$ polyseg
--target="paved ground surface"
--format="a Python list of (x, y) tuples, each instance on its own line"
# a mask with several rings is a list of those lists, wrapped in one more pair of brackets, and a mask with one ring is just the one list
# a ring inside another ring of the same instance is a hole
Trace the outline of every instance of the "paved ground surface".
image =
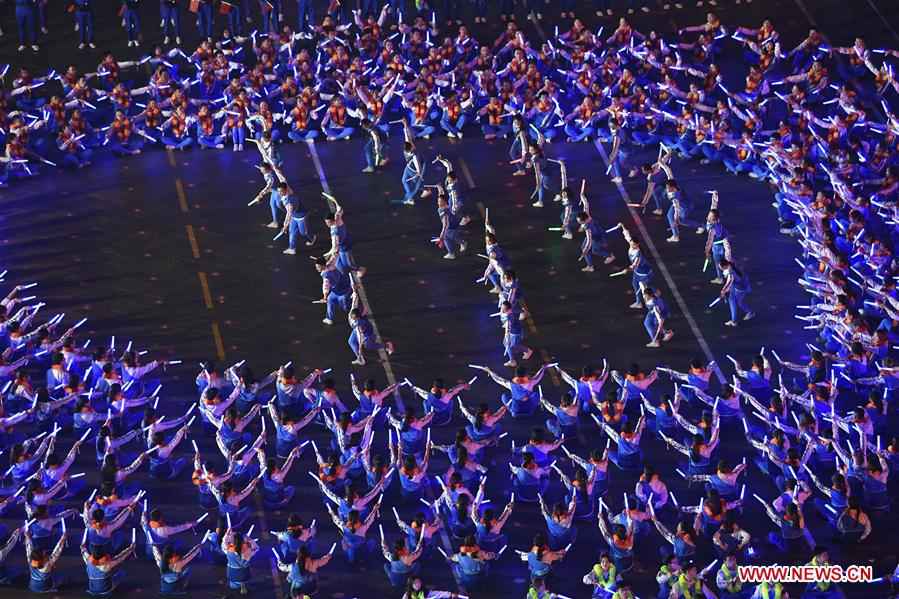
[[(162, 357), (183, 359), (165, 398), (173, 412), (192, 399), (191, 384), (197, 362), (210, 358), (230, 363), (247, 358), (260, 372), (292, 359), (299, 368), (331, 367), (347, 399), (350, 354), (345, 323), (321, 326), (322, 307), (311, 303), (319, 294), (319, 280), (304, 254), (283, 256), (266, 228), (267, 208), (245, 206), (261, 185), (253, 153), (209, 152), (168, 153), (157, 150), (131, 160), (104, 159), (80, 173), (56, 173), (0, 192), (0, 258), (19, 280), (39, 279), (48, 302), (57, 310), (90, 317), (84, 338), (118, 334)], [(393, 163), (374, 176), (363, 175), (359, 140), (316, 146), (326, 180), (345, 207), (358, 261), (369, 268), (364, 284), (379, 330), (399, 348), (389, 363), (398, 378), (408, 377), (423, 385), (436, 375), (452, 381), (471, 377), (466, 363), (484, 363), (501, 368), (500, 332), (493, 318), (493, 297), (474, 283), (483, 265), (472, 253), (454, 262), (445, 261), (428, 241), (439, 230), (432, 206), (397, 209), (388, 202), (399, 197), (401, 164)], [(626, 307), (631, 300), (629, 279), (608, 279), (609, 266), (589, 276), (578, 271), (577, 245), (546, 230), (558, 224), (555, 206), (537, 210), (528, 205), (532, 179), (510, 177), (504, 142), (485, 143), (473, 137), (455, 145), (441, 138), (420, 147), (426, 157), (440, 152), (452, 159), (463, 174), (466, 201), (475, 218), (468, 234), (473, 248), (480, 248), (481, 208), (490, 208), (490, 218), (522, 279), (533, 318), (527, 332), (539, 355), (574, 370), (606, 357), (613, 368), (666, 364), (679, 368), (705, 352), (662, 276), (656, 278), (672, 308), (676, 337), (662, 350), (647, 350), (640, 315)], [(698, 203), (707, 189), (719, 189), (724, 217), (742, 265), (754, 280), (751, 300), (760, 317), (738, 331), (723, 328), (724, 308), (705, 309), (716, 292), (702, 273), (702, 238), (688, 232), (679, 246), (666, 245), (664, 220), (650, 215), (643, 219), (674, 285), (713, 356), (726, 364), (725, 354), (747, 359), (765, 345), (798, 359), (808, 339), (790, 308), (803, 300), (795, 283), (796, 243), (778, 234), (765, 185), (726, 176), (717, 168), (675, 162), (675, 174)], [(849, 32), (864, 31), (871, 45), (899, 43), (892, 29), (899, 28), (899, 8), (885, 0), (795, 3), (757, 2), (719, 8), (725, 22), (750, 24), (771, 15), (789, 44), (799, 39), (813, 19), (837, 44), (851, 41)], [(592, 144), (555, 144), (548, 154), (567, 159), (571, 183), (585, 177), (596, 216), (608, 226), (620, 221), (633, 225), (620, 191), (606, 179), (601, 158)], [(339, 557), (323, 571), (321, 597), (394, 597), (378, 564), (365, 572), (351, 571)], [(282, 148), (291, 184), (313, 210), (313, 231), (324, 234), (320, 179), (305, 145)], [(558, 569), (554, 589), (572, 596), (586, 596), (580, 580), (600, 551), (599, 533), (582, 524), (576, 552)], [(290, 478), (300, 486), (293, 509), (320, 522), (320, 549), (327, 549), (337, 532), (325, 521), (318, 491), (307, 484), (305, 473), (314, 463), (307, 453)], [(865, 548), (836, 554), (842, 563), (872, 563), (881, 571), (896, 564), (890, 522), (882, 522)], [(148, 481), (151, 501), (177, 521), (200, 513), (188, 484), (164, 484)], [(73, 58), (74, 36), (67, 16), (55, 15), (50, 28), (65, 32), (27, 60), (59, 67)], [(498, 585), (479, 596), (514, 597), (524, 594), (526, 569), (509, 554), (493, 570)], [(540, 524), (535, 506), (521, 505), (508, 527), (512, 546), (523, 550)], [(667, 29), (701, 21), (700, 8), (634, 18), (637, 27)], [(191, 594), (222, 595), (224, 568), (196, 563)], [(158, 577), (152, 563), (129, 563), (128, 595), (155, 594)], [(645, 570), (636, 580), (642, 598), (655, 595), (656, 535), (638, 555)], [(98, 19), (98, 48), (110, 47), (127, 57), (112, 8)], [(280, 597), (265, 551), (254, 567), (255, 595)], [(74, 552), (68, 551), (59, 570), (73, 581), (64, 595), (82, 594), (83, 571)], [(424, 561), (428, 579), (439, 588), (456, 588), (438, 554)], [(647, 460), (670, 472), (679, 456), (652, 439), (646, 450)], [(723, 454), (738, 459), (745, 444), (739, 427), (723, 432)], [(612, 469), (611, 502), (619, 509), (621, 492), (633, 488), (634, 477)], [(257, 513), (257, 531), (282, 528), (288, 513)], [(499, 388), (480, 380), (468, 396), (496, 404)], [(772, 529), (753, 506), (744, 524), (759, 536)], [(750, 476), (754, 491), (773, 498), (775, 486), (755, 469)], [(586, 429), (574, 447), (582, 454), (600, 443), (594, 431)], [(374, 361), (355, 375), (385, 382), (384, 366)], [(701, 491), (668, 481), (683, 503), (695, 502)], [(8, 35), (0, 43), (0, 61), (18, 64), (7, 26)], [(487, 495), (501, 502), (506, 475), (492, 475)], [(508, 424), (513, 436), (522, 440), (536, 420)], [(146, 3), (144, 28), (154, 26), (156, 3)], [(386, 503), (411, 515), (394, 490)], [(625, 182), (626, 193), (638, 198), (643, 183)], [(552, 379), (543, 387), (553, 399), (562, 391)], [(99, 57), (85, 54), (75, 58), (84, 69)], [(813, 529), (827, 539), (821, 520), (811, 515)], [(862, 597), (882, 596), (880, 590), (854, 589)], [(439, 441), (449, 440), (455, 426), (436, 433)], [(399, 139), (395, 138), (390, 156), (399, 159)], [(625, 248), (619, 238), (613, 246), (620, 258)], [(214, 451), (208, 441), (200, 443), (206, 454)], [(504, 451), (497, 458), (500, 467), (509, 456)], [(84, 467), (93, 467), (85, 451)]]

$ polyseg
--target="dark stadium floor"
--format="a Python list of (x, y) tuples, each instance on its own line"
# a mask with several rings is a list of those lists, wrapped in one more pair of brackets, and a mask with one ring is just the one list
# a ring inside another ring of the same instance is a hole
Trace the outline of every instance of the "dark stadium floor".
[[(284, 256), (262, 224), (269, 220), (267, 206), (246, 207), (261, 185), (255, 152), (151, 151), (133, 159), (102, 158), (83, 172), (54, 172), (0, 192), (0, 264), (14, 281), (40, 280), (42, 294), (52, 310), (90, 318), (80, 336), (98, 343), (112, 332), (161, 357), (185, 361), (168, 375), (162, 408), (173, 414), (193, 398), (192, 381), (200, 361), (211, 358), (228, 365), (245, 358), (261, 373), (291, 359), (300, 370), (333, 367), (343, 399), (350, 398), (348, 330), (342, 317), (330, 328), (321, 325), (322, 306), (310, 304), (319, 296), (319, 280), (301, 245), (297, 256)], [(482, 270), (479, 208), (485, 207), (522, 280), (533, 319), (527, 334), (538, 355), (573, 371), (607, 357), (611, 368), (626, 369), (633, 361), (648, 369), (660, 363), (679, 369), (704, 353), (655, 258), (656, 280), (673, 312), (674, 339), (659, 350), (647, 349), (641, 314), (626, 307), (632, 300), (629, 278), (609, 279), (613, 268), (600, 266), (591, 275), (579, 272), (577, 244), (545, 230), (559, 223), (555, 204), (541, 210), (530, 207), (531, 177), (511, 178), (506, 142), (484, 143), (471, 133), (461, 144), (439, 139), (418, 146), (425, 159), (442, 152), (460, 169), (468, 209), (477, 216), (468, 227), (469, 254), (454, 262), (445, 261), (428, 241), (439, 229), (433, 207), (398, 208), (388, 204), (400, 191), (399, 137), (392, 137), (391, 164), (376, 175), (362, 175), (361, 141), (316, 145), (328, 184), (344, 206), (358, 262), (369, 269), (363, 283), (379, 330), (398, 347), (389, 364), (398, 379), (408, 377), (423, 386), (437, 375), (451, 381), (470, 379), (469, 362), (501, 368), (500, 330), (493, 318), (494, 298), (474, 282)], [(775, 347), (781, 356), (799, 360), (809, 339), (791, 308), (805, 301), (796, 284), (797, 243), (779, 234), (766, 185), (725, 175), (720, 168), (675, 161), (674, 173), (697, 205), (695, 217), (705, 214), (708, 188), (720, 191), (723, 220), (731, 232), (738, 262), (752, 277), (755, 320), (736, 330), (724, 328), (725, 307), (704, 308), (717, 294), (701, 271), (703, 238), (685, 230), (679, 245), (667, 244), (664, 219), (645, 215), (647, 230), (713, 357), (730, 373), (725, 353), (746, 361), (763, 346)], [(595, 216), (608, 228), (620, 220), (635, 230), (620, 193), (608, 180), (602, 160), (591, 144), (553, 144), (547, 154), (566, 159), (572, 187), (585, 177)], [(873, 8), (899, 29), (899, 8), (882, 0), (847, 3), (828, 0), (815, 3), (812, 16), (835, 43), (851, 42), (850, 32), (860, 31), (888, 46), (897, 42)], [(322, 573), (320, 597), (395, 597), (376, 558), (367, 572), (350, 571), (340, 555)], [(281, 147), (290, 183), (312, 210), (313, 231), (321, 235), (315, 251), (324, 252), (321, 185), (305, 144)], [(797, 3), (756, 1), (750, 5), (718, 7), (723, 21), (751, 25), (770, 15), (791, 45), (810, 25)], [(602, 548), (596, 528), (583, 523), (575, 551), (556, 570), (551, 589), (577, 598), (588, 595), (580, 581)], [(305, 472), (314, 466), (307, 452), (289, 478), (299, 489), (291, 509), (319, 522), (319, 552), (337, 537)], [(150, 501), (174, 523), (201, 513), (185, 477), (178, 484), (154, 482), (143, 474), (139, 482), (148, 485)], [(877, 575), (896, 564), (896, 544), (888, 540), (894, 520), (877, 524), (872, 541), (856, 551), (833, 554), (842, 563), (874, 563)], [(525, 594), (526, 568), (509, 551), (491, 572), (496, 585), (478, 597), (516, 597)], [(520, 504), (507, 527), (511, 548), (523, 549), (542, 524), (535, 506)], [(143, 558), (127, 564), (125, 596), (155, 595), (158, 583), (156, 567)], [(67, 17), (56, 16), (50, 27), (65, 34), (43, 47), (40, 62), (58, 67), (70, 58), (75, 41)], [(197, 561), (192, 568), (191, 597), (224, 594), (224, 568)], [(654, 533), (637, 553), (645, 572), (634, 577), (641, 598), (654, 597), (659, 537)], [(254, 569), (254, 596), (282, 598), (286, 588), (273, 580), (266, 533)], [(673, 28), (702, 21), (701, 9), (633, 18), (637, 27)], [(83, 595), (84, 569), (71, 548), (56, 571), (71, 581), (62, 595)], [(115, 17), (98, 19), (98, 48), (112, 47), (127, 58)], [(456, 589), (448, 570), (437, 553), (422, 564), (428, 582), (437, 588)], [(679, 457), (653, 438), (645, 444), (646, 461), (670, 473)], [(635, 477), (610, 468), (609, 504), (620, 510), (622, 491), (632, 491)], [(722, 432), (723, 456), (739, 459), (745, 446), (739, 426)], [(499, 388), (481, 378), (466, 398), (498, 405)], [(760, 537), (773, 528), (752, 501), (743, 525)], [(283, 529), (288, 512), (256, 513), (256, 532)], [(752, 467), (751, 490), (771, 499), (778, 493), (772, 481)], [(487, 496), (501, 501), (508, 480), (502, 468), (492, 469)], [(695, 503), (701, 491), (669, 477), (667, 483), (684, 504)], [(0, 61), (17, 64), (11, 30), (5, 19)], [(595, 430), (585, 426), (583, 439), (569, 445), (581, 455), (601, 443)], [(384, 366), (373, 360), (355, 374), (386, 384)], [(504, 424), (521, 441), (542, 418)], [(396, 534), (389, 508), (400, 500), (395, 486), (384, 503), (385, 527)], [(143, 29), (155, 31), (155, 3), (147, 2)], [(95, 470), (91, 451), (85, 451), (73, 471)], [(809, 515), (818, 542), (828, 544), (822, 520)], [(543, 388), (554, 401), (561, 393), (558, 380), (548, 380)], [(643, 194), (640, 179), (624, 183), (631, 198)], [(216, 452), (210, 440), (195, 435), (205, 456)], [(447, 442), (454, 426), (436, 431), (436, 441)], [(23, 569), (23, 550), (6, 562)], [(85, 55), (77, 60), (85, 69), (99, 60)], [(620, 260), (625, 247), (619, 237), (612, 244)], [(857, 588), (858, 596), (872, 597), (881, 592)], [(446, 461), (436, 458), (433, 467), (442, 472)], [(501, 467), (509, 452), (503, 451), (495, 461)], [(401, 514), (411, 515), (412, 506), (400, 506)], [(0, 598), (20, 592), (0, 590)]]

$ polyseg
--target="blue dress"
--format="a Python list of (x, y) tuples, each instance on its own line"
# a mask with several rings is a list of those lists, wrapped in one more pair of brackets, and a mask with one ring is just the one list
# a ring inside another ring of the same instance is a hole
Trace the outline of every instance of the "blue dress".
[(365, 537), (356, 534), (353, 530), (346, 526), (343, 527), (343, 548), (346, 554), (347, 561), (354, 565), (360, 556), (359, 554), (365, 549), (366, 543)]
[(557, 439), (563, 435), (571, 436), (575, 434), (578, 423), (578, 416), (569, 414), (560, 408), (554, 408), (554, 418), (547, 419), (545, 422), (546, 427)]
[(482, 521), (476, 527), (476, 538), (478, 546), (488, 551), (496, 552), (508, 543), (506, 535), (491, 532), (490, 527)]
[(410, 426), (406, 426), (399, 432), (401, 450), (404, 455), (420, 455), (424, 453), (425, 436), (422, 430)]
[(577, 530), (572, 523), (570, 526), (564, 526), (555, 520), (550, 516), (546, 516), (545, 519), (548, 531), (549, 544), (552, 550), (560, 550), (569, 544), (574, 542), (577, 536)]
[(539, 559), (536, 552), (532, 551), (527, 555), (527, 560), (528, 566), (532, 579), (537, 578), (544, 578), (551, 572), (551, 566)]
[(317, 574), (300, 569), (299, 564), (293, 563), (288, 574), (287, 579), (290, 584), (291, 597), (295, 597), (304, 594), (312, 594), (318, 589), (318, 578)]
[(537, 495), (545, 493), (549, 483), (548, 477), (535, 478), (529, 474), (523, 468), (515, 471), (512, 478), (513, 487), (517, 499), (528, 502), (537, 502)]
[(250, 581), (251, 576), (250, 572), (249, 561), (244, 559), (240, 554), (232, 550), (226, 551), (227, 567), (227, 576), (229, 587), (233, 589), (240, 589)]
[(489, 569), (487, 563), (465, 554), (460, 554), (457, 559), (457, 562), (453, 564), (453, 570), (461, 585), (465, 588), (469, 588), (476, 585), (487, 576)]
[(460, 513), (455, 503), (449, 511), (448, 518), (448, 527), (453, 537), (457, 539), (462, 539), (471, 534), (476, 534), (476, 529), (473, 523), (467, 514)]
[(574, 518), (581, 519), (590, 517), (593, 515), (598, 493), (599, 478), (594, 480), (593, 493), (588, 493), (586, 487), (574, 486), (567, 493), (565, 497), (566, 503), (570, 503), (572, 496), (572, 492), (576, 497)]
[(282, 426), (276, 426), (276, 452), (278, 457), (284, 459), (288, 456), (293, 449), (298, 446), (298, 436), (289, 429)]
[(278, 539), (279, 543), (278, 548), (282, 561), (289, 563), (295, 561), (296, 555), (303, 546), (311, 546), (311, 541), (302, 541), (299, 537), (289, 532), (285, 534), (279, 534)]
[(504, 404), (511, 396), (511, 401), (509, 411), (514, 418), (529, 416), (535, 412), (539, 403), (536, 392), (512, 381), (510, 384), (510, 395), (504, 394)]
[(498, 437), (500, 433), (500, 428), (498, 424), (492, 426), (485, 424), (478, 425), (474, 424), (469, 424), (466, 428), (466, 433), (468, 437), (477, 442), (486, 442), (494, 439)]
[(708, 474), (712, 467), (710, 458), (704, 456), (697, 451), (691, 450), (688, 459), (688, 474), (693, 475), (703, 475)]
[(282, 507), (288, 503), (293, 499), (295, 492), (295, 487), (291, 485), (287, 485), (278, 482), (272, 479), (267, 471), (263, 476), (263, 496), (265, 504), (269, 507), (276, 508)]
[(642, 468), (642, 451), (639, 445), (632, 442), (623, 437), (619, 437), (616, 453), (609, 456), (614, 457), (613, 461), (622, 469), (635, 470)]
[(429, 391), (427, 398), (424, 400), (423, 405), (426, 412), (433, 411), (434, 415), (431, 423), (435, 426), (443, 426), (451, 423), (453, 412), (453, 404), (452, 400), (445, 402)]
[(51, 574), (43, 572), (37, 568), (29, 565), (29, 590), (36, 593), (47, 593), (54, 590), (55, 585)]
[(532, 455), (535, 463), (542, 468), (546, 468), (551, 461), (549, 454), (548, 454), (538, 447), (532, 444), (528, 444), (521, 449), (522, 453), (528, 453)]
[(409, 576), (416, 575), (420, 569), (419, 563), (415, 563), (408, 565), (400, 559), (391, 559), (389, 563), (384, 565), (384, 570), (387, 575), (390, 582), (393, 587), (401, 587), (405, 585)]
[(732, 484), (723, 479), (718, 474), (713, 474), (710, 479), (707, 485), (707, 488), (712, 488), (718, 491), (719, 496), (727, 500), (735, 500), (738, 496), (738, 489), (736, 484)]
[(115, 588), (117, 581), (123, 574), (120, 570), (114, 574), (104, 571), (97, 566), (89, 559), (86, 564), (86, 570), (88, 578), (88, 592), (95, 595), (111, 593)]
[(180, 572), (176, 572), (172, 570), (168, 570), (160, 573), (160, 594), (164, 595), (171, 594), (180, 594), (184, 592), (189, 572), (186, 568)]
[(402, 495), (407, 498), (411, 497), (416, 498), (420, 497), (427, 485), (429, 479), (426, 474), (420, 481), (415, 481), (414, 478), (409, 476), (401, 469), (399, 472), (399, 477)]

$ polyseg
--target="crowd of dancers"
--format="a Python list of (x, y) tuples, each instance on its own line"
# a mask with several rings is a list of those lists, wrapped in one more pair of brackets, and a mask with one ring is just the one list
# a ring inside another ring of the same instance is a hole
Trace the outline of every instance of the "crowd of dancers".
[[(485, 267), (479, 279), (496, 297), (507, 376), (481, 365), (420, 388), (408, 378), (382, 388), (373, 379), (349, 385), (355, 401), (345, 403), (327, 369), (300, 378), (290, 362), (258, 378), (244, 360), (226, 368), (207, 362), (197, 377), (198, 400), (181, 415), (158, 409), (164, 360), (145, 362), (136, 347), (75, 341), (80, 322), (63, 331), (63, 315), (38, 319), (43, 308), (21, 283), (0, 303), (4, 335), (2, 441), (12, 463), (5, 475), (0, 510), (24, 523), (7, 531), (1, 554), (7, 581), (16, 584), (13, 549), (24, 541), (30, 590), (56, 591), (56, 563), (82, 519), (81, 551), (91, 594), (113, 594), (124, 562), (140, 554), (157, 564), (163, 594), (183, 593), (192, 559), (222, 563), (231, 590), (250, 592), (253, 560), (273, 559), (296, 598), (312, 594), (337, 549), (351, 566), (381, 561), (391, 584), (410, 599), (476, 594), (491, 578), (491, 562), (520, 558), (530, 577), (528, 597), (546, 597), (581, 529), (597, 527), (606, 547), (582, 547), (597, 563), (582, 579), (595, 598), (631, 599), (633, 574), (658, 565), (658, 597), (787, 598), (793, 587), (741, 581), (736, 568), (746, 563), (830, 563), (827, 549), (809, 523), (843, 546), (863, 543), (890, 519), (899, 447), (889, 408), (899, 377), (892, 347), (899, 337), (899, 307), (892, 250), (899, 222), (894, 158), (899, 122), (892, 111), (894, 49), (832, 46), (815, 30), (794, 49), (783, 47), (773, 24), (729, 29), (710, 13), (706, 22), (668, 35), (636, 32), (623, 18), (614, 31), (591, 31), (579, 22), (533, 46), (511, 21), (497, 41), (480, 43), (462, 25), (443, 36), (427, 11), (402, 15), (386, 8), (377, 14), (331, 15), (300, 35), (285, 27), (251, 35), (253, 59), (244, 59), (242, 42), (203, 42), (192, 55), (159, 47), (133, 63), (106, 54), (96, 72), (34, 75), (22, 69), (2, 100), (5, 182), (18, 184), (50, 165), (85, 166), (103, 148), (126, 157), (146, 147), (258, 149), (265, 186), (249, 204), (269, 202), (275, 239), (286, 236), (287, 255), (318, 242), (305, 200), (292, 190), (279, 143), (363, 138), (363, 171), (375, 175), (388, 160), (391, 138), (402, 136), (404, 167), (397, 203), (412, 206), (434, 196), (440, 231), (433, 240), (447, 260), (465, 253), (472, 221), (450, 157), (422, 157), (415, 142), (436, 135), (508, 139), (511, 176), (534, 176), (533, 207), (559, 202), (561, 237), (580, 240), (582, 271), (595, 273), (601, 259), (612, 277), (629, 276), (652, 348), (672, 338), (670, 315), (636, 233), (591, 209), (585, 182), (570, 188), (564, 159), (551, 158), (554, 143), (592, 141), (612, 183), (645, 178), (646, 193), (630, 208), (666, 216), (673, 244), (689, 229), (705, 237), (704, 266), (733, 327), (751, 319), (750, 282), (730, 244), (717, 191), (700, 207), (675, 179), (676, 162), (695, 159), (770, 184), (781, 231), (801, 244), (799, 283), (810, 297), (797, 316), (816, 337), (805, 361), (784, 359), (771, 347), (722, 365), (694, 360), (675, 369), (586, 365), (573, 374), (555, 362), (526, 369), (536, 352), (524, 342), (528, 309), (522, 285), (487, 213), (483, 214)], [(394, 352), (369, 319), (360, 287), (366, 269), (357, 265), (341, 199), (325, 192), (329, 249), (313, 263), (321, 276), (325, 326), (346, 311), (354, 365), (366, 365), (366, 352)], [(201, 516), (172, 524), (129, 476), (145, 467), (153, 477), (194, 483)], [(259, 496), (268, 510), (290, 510), (299, 485), (319, 488), (330, 525), (290, 515), (284, 531), (254, 531), (248, 499)], [(529, 546), (511, 547), (503, 526), (531, 503), (543, 519)], [(684, 455), (680, 467), (665, 472), (643, 459), (646, 443), (660, 443)], [(95, 449), (100, 486), (93, 490), (71, 469), (84, 443)], [(449, 567), (460, 589), (455, 593), (427, 588), (428, 570)], [(803, 598), (841, 597), (840, 585), (822, 580), (798, 591)], [(506, 417), (535, 425), (527, 439), (513, 439), (501, 426)], [(556, 401), (544, 396), (541, 380), (549, 372), (569, 387)], [(746, 441), (743, 461), (722, 458), (719, 441), (727, 431), (731, 446)], [(333, 525), (341, 538), (325, 552), (314, 542), (320, 528)], [(772, 525), (745, 522), (744, 507), (757, 499)], [(872, 593), (887, 595), (898, 578), (887, 572), (871, 585)], [(204, 456), (189, 436), (214, 440), (221, 457)], [(490, 396), (488, 381), (500, 386), (498, 401), (470, 402), (462, 392)], [(504, 497), (487, 498), (486, 480), (508, 480)], [(748, 469), (763, 471), (768, 482), (745, 493)], [(634, 487), (621, 498), (607, 494), (612, 477)], [(176, 537), (188, 530), (206, 531), (192, 548)], [(614, 232), (621, 231), (626, 262), (616, 265)], [(308, 476), (290, 470), (308, 455), (315, 462)], [(381, 511), (384, 498), (395, 504), (392, 519)], [(122, 533), (129, 521), (143, 532)]]
[[(360, 13), (377, 15), (380, 6), (386, 6), (397, 14), (421, 12), (430, 15), (435, 25), (438, 19), (448, 26), (461, 25), (463, 14), (472, 12), (474, 24), (486, 23), (495, 13), (503, 23), (523, 17), (539, 22), (546, 16), (573, 20), (577, 16), (614, 16), (612, 0), (591, 0), (590, 4), (569, 0), (502, 0), (492, 3), (487, 0), (441, 0), (434, 2), (415, 0), (411, 11), (407, 0), (361, 0), (344, 4), (338, 0), (295, 0), (296, 34), (309, 39), (315, 34), (316, 15), (320, 9), (334, 20), (347, 18), (355, 5)], [(174, 0), (159, 0), (159, 33), (164, 39), (165, 45), (182, 43), (182, 19), (189, 18), (195, 26), (197, 35), (211, 42), (217, 37), (229, 42), (243, 44), (251, 31), (277, 32), (290, 21), (284, 10), (295, 3), (288, 0), (260, 0), (258, 4), (249, 0), (194, 0), (184, 3)], [(128, 47), (139, 47), (145, 38), (142, 28), (141, 0), (122, 0), (121, 5), (98, 6), (94, 0), (74, 0), (64, 6), (78, 35), (78, 50), (96, 49), (94, 35), (96, 8), (106, 9), (110, 15), (115, 8)], [(14, 14), (18, 36), (18, 52), (40, 51), (40, 37), (50, 35), (48, 15), (51, 9), (48, 0), (15, 0)], [(625, 6), (613, 7), (621, 14), (634, 15), (638, 10), (648, 14), (651, 10), (648, 0), (627, 0)], [(684, 9), (683, 2), (658, 2), (658, 10)], [(718, 0), (696, 0), (696, 6), (718, 6)], [(5, 35), (0, 27), (0, 39)]]

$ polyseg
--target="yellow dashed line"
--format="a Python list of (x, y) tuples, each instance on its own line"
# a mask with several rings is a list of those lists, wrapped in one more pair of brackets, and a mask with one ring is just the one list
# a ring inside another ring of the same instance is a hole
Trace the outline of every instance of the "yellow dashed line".
[[(213, 310), (214, 306), (211, 291), (209, 285), (207, 274), (199, 270), (197, 274), (200, 283), (204, 304), (208, 310)], [(225, 349), (220, 327), (218, 321), (214, 321), (210, 324), (217, 355), (220, 361), (225, 359)], [(269, 540), (268, 525), (260, 493), (257, 490), (255, 500), (258, 518), (262, 529), (261, 536), (263, 540)], [(176, 192), (181, 212), (187, 214), (189, 210), (184, 185), (180, 178), (175, 178), (175, 184)], [(285, 595), (281, 578), (276, 566), (272, 563), (271, 573), (276, 599), (284, 599)], [(200, 251), (194, 229), (191, 224), (185, 224), (186, 230), (194, 260), (200, 258)], [(167, 150), (168, 160), (171, 167), (176, 167), (174, 152)]]
[(213, 336), (218, 358), (220, 361), (225, 359), (225, 351), (220, 329), (218, 322), (214, 321), (211, 325), (212, 333)]
[[(197, 274), (199, 280), (204, 304), (209, 311), (214, 309), (213, 300), (206, 273), (199, 270)], [(218, 321), (212, 321), (211, 326), (212, 335), (218, 359), (225, 360), (225, 349), (220, 327)], [(185, 214), (189, 212), (189, 208), (184, 185), (180, 177), (176, 177), (175, 185), (180, 211)], [(200, 259), (200, 249), (194, 229), (191, 224), (184, 224), (192, 255), (194, 259)], [(176, 168), (177, 164), (172, 150), (167, 150), (167, 157), (170, 167)], [(278, 598), (283, 598), (279, 576), (274, 580)], [(273, 579), (277, 573), (273, 571)]]
[(196, 259), (200, 259), (200, 252), (197, 240), (192, 225), (188, 224), (185, 226), (193, 257)]
[(176, 192), (178, 199), (180, 208), (183, 213), (187, 213), (189, 210), (186, 198), (186, 196), (183, 184), (180, 178), (176, 178), (175, 182)]
[(211, 310), (213, 307), (213, 303), (210, 288), (209, 288), (207, 276), (205, 272), (201, 271), (197, 273), (200, 283), (204, 301), (206, 307)]
[(470, 189), (474, 189), (476, 186), (471, 172), (467, 163), (464, 158), (460, 158), (459, 161), (460, 167), (468, 185)]

